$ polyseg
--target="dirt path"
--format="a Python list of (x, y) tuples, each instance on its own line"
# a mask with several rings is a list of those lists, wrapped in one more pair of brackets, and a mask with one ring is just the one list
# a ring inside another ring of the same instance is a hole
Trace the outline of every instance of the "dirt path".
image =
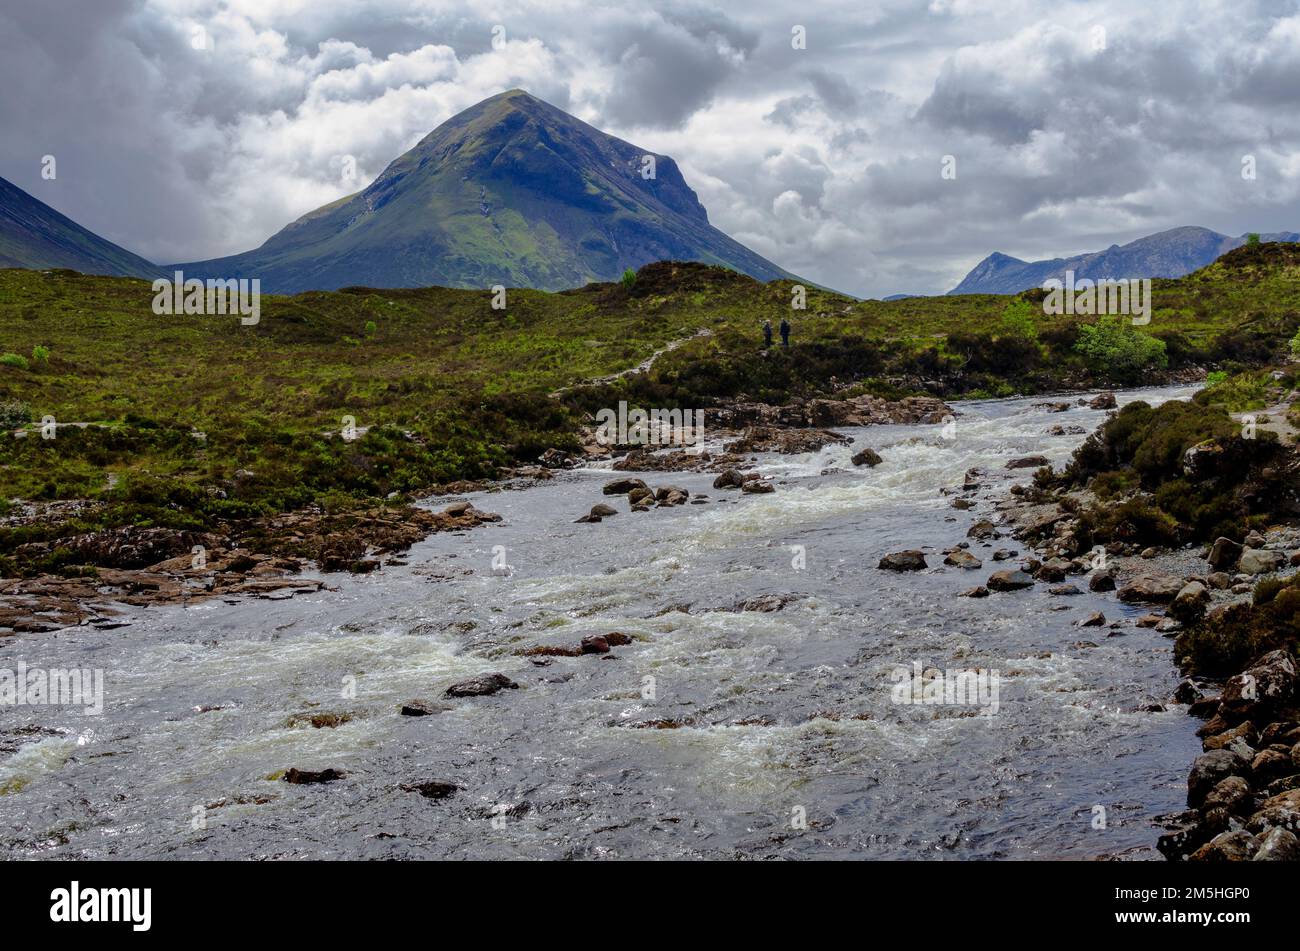
[(693, 339), (712, 336), (712, 331), (706, 328), (699, 328), (694, 334), (672, 341), (662, 348), (653, 352), (650, 356), (637, 365), (610, 375), (590, 379), (569, 385), (551, 392), (549, 396), (556, 397), (576, 387), (610, 383), (629, 375), (648, 371), (659, 357), (674, 350)]

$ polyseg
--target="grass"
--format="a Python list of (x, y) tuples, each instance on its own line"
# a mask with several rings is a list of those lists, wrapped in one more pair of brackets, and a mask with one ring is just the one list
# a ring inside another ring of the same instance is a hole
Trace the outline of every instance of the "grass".
[[(438, 288), (387, 290), (360, 288), (263, 298), (260, 324), (242, 327), (234, 316), (155, 316), (148, 282), (59, 271), (0, 270), (0, 337), (7, 352), (37, 359), (0, 360), (0, 423), (29, 427), (26, 440), (0, 436), (0, 500), (86, 498), (104, 503), (67, 530), (126, 524), (208, 526), (321, 501), (337, 507), (456, 480), (494, 476), (500, 466), (533, 461), (548, 447), (577, 448), (575, 429), (585, 414), (624, 398), (649, 406), (703, 407), (731, 397), (783, 402), (796, 397), (929, 392), (944, 396), (996, 395), (1118, 383), (1077, 350), (1083, 318), (1046, 318), (1033, 291), (1013, 298), (990, 295), (860, 301), (808, 286), (806, 310), (791, 312), (792, 282), (761, 283), (722, 268), (664, 262), (643, 267), (632, 279), (556, 293), (511, 288), (504, 311), (491, 308), (492, 292)], [(1187, 279), (1154, 282), (1155, 318), (1147, 330), (1163, 342), (1170, 369), (1199, 365), (1236, 371), (1273, 360), (1300, 328), (1300, 248), (1266, 245), (1236, 251)], [(663, 356), (650, 373), (547, 397), (554, 390), (627, 368), (702, 328), (712, 331)], [(761, 323), (790, 317), (794, 330), (790, 352), (761, 352)], [(34, 531), (0, 527), (0, 556), (8, 555)], [(337, 435), (348, 415), (367, 432), (351, 443)], [(41, 420), (50, 415), (61, 424), (54, 439), (40, 439)]]

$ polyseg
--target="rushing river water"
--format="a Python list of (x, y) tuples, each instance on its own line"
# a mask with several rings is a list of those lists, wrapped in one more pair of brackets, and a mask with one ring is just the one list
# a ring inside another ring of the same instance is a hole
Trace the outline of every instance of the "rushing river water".
[[(942, 556), (1023, 472), (1006, 472), (1008, 458), (1035, 452), (1061, 464), (1083, 437), (1046, 435), (1053, 424), (1095, 427), (1106, 414), (1080, 407), (1058, 415), (1021, 400), (963, 404), (951, 440), (936, 425), (845, 429), (857, 442), (804, 456), (761, 455), (758, 468), (778, 483), (773, 495), (741, 495), (711, 488), (712, 475), (642, 473), (651, 485), (674, 484), (711, 497), (706, 504), (621, 513), (598, 524), (573, 524), (600, 496), (608, 471), (572, 471), (536, 488), (469, 496), (504, 521), (463, 534), (431, 536), (396, 565), (365, 577), (329, 576), (337, 590), (280, 601), (211, 602), (135, 612), (128, 627), (0, 638), (0, 666), (103, 668), (107, 682), (102, 716), (49, 707), (0, 708), (0, 856), (118, 858), (428, 857), (1082, 858), (1104, 855), (1155, 858), (1156, 816), (1183, 809), (1187, 768), (1200, 747), (1181, 708), (1141, 712), (1168, 699), (1177, 681), (1168, 639), (1146, 628), (1076, 628), (1075, 622), (1096, 609), (1112, 620), (1142, 614), (1098, 593), (1052, 597), (1045, 586), (979, 600), (956, 597), (994, 571), (993, 548), (1025, 549), (1012, 539), (970, 545), (984, 569), (941, 568)], [(986, 668), (999, 671), (999, 708), (896, 703), (891, 672), (917, 662), (945, 669)], [(514, 652), (536, 644), (575, 646), (583, 636), (619, 630), (636, 639), (604, 656), (554, 657), (542, 666)], [(489, 697), (443, 699), (448, 684), (498, 670), (521, 685)], [(945, 494), (974, 466), (990, 473), (974, 511), (956, 511)], [(876, 569), (885, 552), (926, 547), (931, 570), (901, 574)], [(269, 778), (288, 768), (345, 770), (347, 778), (327, 785), (292, 785)], [(799, 595), (778, 612), (735, 611), (736, 603), (764, 595)], [(435, 779), (461, 786), (451, 798), (431, 799), (401, 787)], [(448, 707), (429, 717), (398, 716), (399, 704), (420, 697)], [(340, 727), (319, 729), (294, 718), (315, 713), (351, 714)], [(848, 460), (864, 444), (881, 452), (883, 465), (857, 470)], [(1119, 395), (1154, 402), (1191, 392), (1167, 388)], [(637, 728), (653, 720), (678, 721), (677, 729)], [(510, 569), (493, 572), (500, 545)]]

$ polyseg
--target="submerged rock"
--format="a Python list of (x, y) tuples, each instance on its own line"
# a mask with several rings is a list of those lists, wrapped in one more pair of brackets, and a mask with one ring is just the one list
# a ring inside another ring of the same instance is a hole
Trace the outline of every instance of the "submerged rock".
[(923, 570), (928, 567), (923, 551), (917, 550), (906, 550), (885, 555), (878, 564), (878, 569), (897, 571), (912, 571)]
[(503, 689), (518, 689), (519, 685), (501, 673), (492, 673), (454, 684), (447, 688), (445, 695), (451, 697), (470, 697), (491, 695)]

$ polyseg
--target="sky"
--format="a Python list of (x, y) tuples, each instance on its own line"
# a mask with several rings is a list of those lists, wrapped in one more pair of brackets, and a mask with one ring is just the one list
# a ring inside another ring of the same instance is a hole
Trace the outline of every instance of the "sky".
[(1096, 250), (1171, 227), (1200, 225), (1230, 234), (1300, 229), (1300, 0), (1178, 0), (1071, 3), (1058, 0), (801, 0), (733, 2), (321, 0), (0, 0), (0, 175), (103, 236), (158, 263), (204, 259), (252, 249), (302, 214), (361, 188), (441, 122), (484, 98), (517, 86), (649, 151), (673, 156), (717, 226), (772, 261), (812, 281), (861, 296), (945, 292), (990, 252), (1034, 259)]

